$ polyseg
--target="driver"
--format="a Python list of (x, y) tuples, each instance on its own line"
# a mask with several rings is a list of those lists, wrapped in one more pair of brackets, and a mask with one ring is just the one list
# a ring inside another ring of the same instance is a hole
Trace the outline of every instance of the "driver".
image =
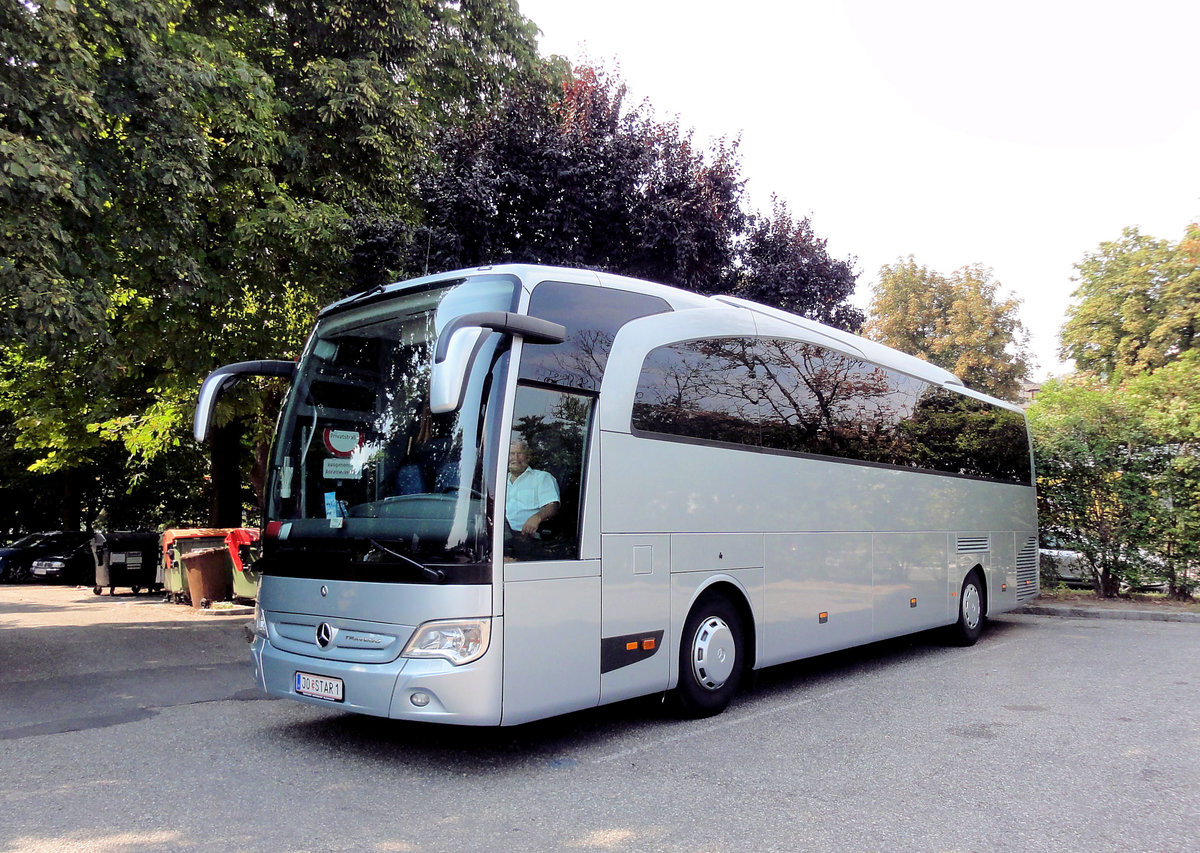
[(560, 507), (560, 498), (558, 485), (551, 473), (529, 467), (530, 452), (526, 441), (515, 437), (510, 444), (508, 481), (505, 512), (508, 524), (513, 532), (529, 537), (536, 537), (540, 525), (557, 515)]

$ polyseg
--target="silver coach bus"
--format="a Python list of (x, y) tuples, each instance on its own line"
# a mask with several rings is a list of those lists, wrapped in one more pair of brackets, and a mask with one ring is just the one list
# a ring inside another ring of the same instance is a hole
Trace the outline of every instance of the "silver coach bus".
[(1037, 527), (1030, 446), (1021, 410), (967, 389), (950, 373), (872, 342), (765, 306), (589, 271), (514, 265), (460, 271), (398, 283), (343, 300), (323, 310), (298, 362), (245, 362), (215, 371), (202, 387), (196, 418), (196, 438), (204, 440), (216, 398), (240, 374), (291, 377), (270, 460), (253, 657), (257, 681), (269, 694), (386, 717), (477, 725), (511, 725), (646, 694), (669, 692), (681, 712), (695, 717), (719, 712), (730, 702), (745, 671), (943, 625), (964, 645), (976, 641), (986, 619), (1038, 594)]

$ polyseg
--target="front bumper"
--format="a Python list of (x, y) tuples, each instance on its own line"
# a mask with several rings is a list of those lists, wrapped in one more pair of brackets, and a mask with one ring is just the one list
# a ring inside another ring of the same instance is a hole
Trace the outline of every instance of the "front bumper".
[[(502, 616), (493, 619), (489, 650), (473, 663), (455, 667), (447, 661), (399, 658), (385, 663), (352, 663), (320, 659), (281, 650), (256, 635), (250, 647), (257, 683), (268, 695), (295, 699), (313, 705), (388, 718), (464, 725), (487, 726), (500, 724), (502, 687)], [(341, 679), (344, 686), (344, 700), (337, 702), (298, 694), (295, 688), (297, 672)], [(430, 699), (422, 708), (412, 703), (411, 697), (420, 691)]]

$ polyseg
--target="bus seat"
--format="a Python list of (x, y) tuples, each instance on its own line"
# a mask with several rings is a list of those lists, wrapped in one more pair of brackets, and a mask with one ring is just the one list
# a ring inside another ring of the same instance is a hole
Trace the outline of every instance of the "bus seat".
[(423, 474), (419, 466), (415, 464), (410, 463), (399, 466), (395, 478), (396, 494), (401, 495), (425, 493)]

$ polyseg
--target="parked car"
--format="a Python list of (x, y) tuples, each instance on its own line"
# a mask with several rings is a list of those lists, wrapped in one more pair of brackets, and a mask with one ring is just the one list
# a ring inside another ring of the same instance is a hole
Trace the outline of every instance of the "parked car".
[(95, 584), (96, 570), (94, 554), (92, 547), (92, 535), (84, 534), (83, 542), (65, 541), (57, 548), (33, 561), (30, 571), (33, 581), (63, 581), (71, 584), (91, 586)]
[(1039, 551), (1042, 582), (1042, 588), (1052, 588), (1061, 584), (1074, 589), (1090, 589), (1094, 587), (1092, 571), (1081, 552), (1067, 548), (1055, 537), (1043, 537)]
[(42, 558), (55, 557), (63, 553), (71, 553), (80, 545), (87, 546), (93, 534), (81, 532), (59, 531), (50, 531), (30, 534), (0, 549), (0, 582), (18, 582), (30, 580), (33, 562)]
[(1137, 550), (1137, 570), (1130, 573), (1129, 577), (1122, 581), (1121, 592), (1146, 592), (1165, 593), (1169, 592), (1169, 584), (1166, 578), (1166, 566), (1164, 561), (1161, 557), (1141, 549)]

